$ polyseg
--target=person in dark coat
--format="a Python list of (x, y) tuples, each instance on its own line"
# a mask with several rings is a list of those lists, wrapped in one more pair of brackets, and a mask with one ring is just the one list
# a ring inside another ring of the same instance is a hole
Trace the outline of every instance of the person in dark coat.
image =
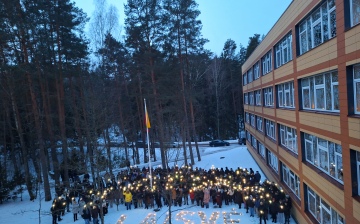
[(247, 203), (247, 207), (249, 208), (250, 212), (250, 217), (254, 217), (254, 213), (255, 199), (251, 194), (248, 198)]
[(222, 206), (222, 194), (220, 189), (219, 189), (216, 195), (216, 200), (217, 204), (219, 207), (220, 209)]
[(275, 199), (274, 197), (272, 201), (272, 202), (269, 206), (269, 212), (273, 223), (274, 221), (275, 223), (277, 222), (277, 218), (278, 210), (280, 205), (279, 204)]
[(57, 224), (57, 215), (56, 206), (54, 202), (53, 203), (50, 210), (52, 215), (52, 224)]
[(91, 214), (90, 205), (88, 204), (86, 204), (82, 211), (81, 215), (85, 222), (85, 224), (90, 224), (91, 218)]
[(258, 170), (257, 172), (256, 170), (256, 174), (255, 172), (254, 177), (255, 184), (259, 184), (259, 183), (261, 179), (261, 175)]
[(260, 224), (262, 224), (262, 220), (264, 220), (264, 224), (266, 224), (267, 216), (266, 218), (267, 214), (266, 210), (267, 210), (266, 206), (265, 206), (263, 201), (260, 201), (259, 210), (259, 214)]
[(96, 205), (94, 205), (91, 210), (91, 215), (93, 222), (93, 224), (97, 224), (98, 222), (100, 211), (99, 207)]
[(159, 189), (155, 194), (155, 202), (157, 206), (158, 209), (162, 208), (161, 195), (161, 193)]
[(287, 195), (285, 200), (284, 207), (285, 223), (285, 224), (287, 223), (289, 224), (290, 222), (290, 215), (292, 206), (292, 202), (290, 197), (288, 196), (290, 195)]
[(239, 190), (235, 190), (234, 196), (235, 200), (234, 198), (236, 204), (238, 204), (239, 208), (240, 209), (241, 209), (242, 201), (243, 203), (242, 192)]

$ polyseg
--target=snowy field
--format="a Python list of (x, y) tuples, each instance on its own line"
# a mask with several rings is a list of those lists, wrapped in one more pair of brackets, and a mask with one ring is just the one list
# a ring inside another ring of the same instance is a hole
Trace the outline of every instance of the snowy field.
[[(238, 209), (237, 205), (225, 205), (221, 208), (213, 208), (211, 201), (208, 209), (191, 205), (179, 207), (172, 207), (172, 223), (176, 224), (185, 223), (192, 223), (196, 224), (205, 223), (209, 223), (210, 219), (214, 220), (217, 216), (216, 222), (212, 223), (224, 223), (224, 218), (226, 214), (233, 213), (229, 218), (243, 224), (252, 223), (259, 223), (259, 218), (250, 216), (242, 206), (242, 209)], [(262, 181), (266, 179), (249, 152), (247, 150), (246, 146), (241, 146), (232, 140), (230, 146), (212, 148), (205, 145), (201, 145), (200, 149), (202, 156), (202, 161), (196, 163), (194, 167), (209, 169), (213, 167), (226, 167), (235, 169), (239, 167), (246, 168), (253, 168), (254, 171), (259, 171), (262, 176)], [(52, 217), (50, 213), (50, 209), (52, 201), (47, 202), (38, 199), (32, 202), (25, 196), (22, 201), (18, 200), (5, 202), (0, 205), (1, 223), (12, 224), (24, 223), (29, 224), (38, 224), (43, 223), (48, 224), (52, 224)], [(119, 205), (119, 211), (116, 207), (110, 208), (108, 213), (105, 217), (105, 224), (112, 224), (123, 223), (127, 224), (148, 223), (152, 223), (163, 224), (166, 218), (168, 208), (164, 207), (158, 212), (154, 212), (150, 209), (148, 210), (143, 208), (126, 211), (125, 205)], [(79, 214), (78, 221), (74, 222), (72, 213), (66, 213), (58, 224), (85, 223)], [(177, 165), (182, 166), (181, 161), (177, 161)], [(291, 219), (291, 223), (295, 223), (294, 220)], [(160, 164), (158, 161), (154, 166)], [(268, 223), (272, 222), (268, 219)]]

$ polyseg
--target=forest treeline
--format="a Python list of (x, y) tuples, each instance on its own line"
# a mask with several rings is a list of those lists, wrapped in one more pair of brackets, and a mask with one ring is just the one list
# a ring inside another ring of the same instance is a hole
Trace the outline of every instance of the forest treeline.
[[(112, 30), (119, 17), (112, 6), (99, 11), (91, 19), (71, 0), (0, 0), (0, 150), (0, 201), (16, 186), (24, 184), (31, 199), (35, 198), (39, 186), (43, 189), (46, 202), (52, 199), (50, 177), (54, 179), (57, 186), (62, 181), (65, 185), (69, 185), (69, 176), (75, 172), (80, 173), (90, 172), (95, 179), (103, 169), (112, 172), (114, 164), (111, 153), (110, 127), (118, 127), (118, 134), (122, 137), (124, 156), (119, 159), (137, 164), (147, 160), (147, 150), (140, 153), (136, 145), (125, 144), (129, 142), (146, 141), (146, 132), (144, 120), (144, 98), (151, 122), (150, 140), (160, 142), (162, 166), (167, 167), (166, 141), (183, 141), (182, 148), (186, 164), (194, 164), (195, 160), (201, 160), (197, 142), (216, 138), (225, 139), (236, 139), (243, 125), (242, 86), (241, 65), (261, 41), (260, 35), (256, 34), (250, 38), (246, 48), (230, 39), (225, 42), (220, 57), (203, 47), (207, 41), (201, 32), (202, 25), (198, 17), (200, 13), (196, 0), (128, 0), (125, 9), (124, 37), (117, 38)], [(85, 25), (90, 21), (91, 35), (85, 35)], [(98, 138), (104, 139), (104, 145), (99, 145)]]

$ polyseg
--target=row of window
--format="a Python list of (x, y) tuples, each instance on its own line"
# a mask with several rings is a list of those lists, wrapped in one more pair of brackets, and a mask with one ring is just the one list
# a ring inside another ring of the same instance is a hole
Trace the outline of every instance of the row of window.
[[(277, 156), (273, 152), (266, 148), (262, 143), (257, 141), (255, 137), (248, 132), (247, 133), (247, 137), (248, 141), (252, 143), (253, 148), (257, 151), (266, 162), (275, 172), (280, 175), (281, 180), (294, 194), (301, 201), (301, 184), (300, 177), (293, 171), (283, 163), (279, 161)], [(345, 224), (344, 218), (324, 200), (313, 190), (309, 186), (304, 183), (304, 189), (306, 210), (320, 223)], [(350, 150), (356, 154), (357, 170), (358, 180), (360, 180), (360, 152)], [(279, 174), (278, 169), (280, 163), (281, 172)]]
[[(303, 160), (306, 161), (322, 171), (326, 174), (334, 179), (339, 183), (343, 184), (343, 172), (342, 153), (342, 149), (341, 145), (335, 143), (321, 138), (307, 133), (301, 132), (301, 137), (303, 145), (303, 151), (302, 155), (304, 156)], [(279, 144), (290, 151), (297, 155), (298, 155), (298, 141), (297, 130), (293, 128), (280, 124), (276, 125), (276, 123), (270, 120), (265, 119), (265, 135), (275, 141), (277, 141), (276, 134), (276, 127), (278, 127), (280, 137), (279, 140)], [(252, 145), (255, 149), (259, 149), (257, 139), (248, 132), (248, 141), (252, 143)], [(256, 115), (250, 114), (249, 116), (251, 117)]]
[[(338, 72), (335, 70), (299, 79), (298, 82), (300, 108), (305, 110), (324, 111), (334, 112), (338, 113), (340, 111), (339, 98), (339, 93)], [(250, 92), (244, 93), (244, 104), (248, 105), (257, 106), (274, 107), (274, 99), (276, 95), (277, 108), (284, 108), (295, 109), (295, 92), (294, 81), (289, 81), (291, 82), (282, 83), (275, 86), (275, 95), (273, 92), (273, 87), (268, 87)], [(349, 108), (349, 112), (352, 114), (360, 114), (360, 64), (356, 64), (348, 67), (349, 74), (348, 85), (348, 97), (350, 101), (355, 102), (350, 104), (355, 106)]]
[[(328, 40), (336, 36), (336, 7), (335, 0), (327, 0), (317, 7), (297, 25), (295, 29), (298, 35), (297, 50), (299, 56), (318, 46)], [(287, 34), (275, 45), (273, 50), (274, 54), (274, 63), (276, 69), (283, 65), (292, 60), (293, 56), (292, 47), (292, 39), (293, 39), (291, 31)], [(243, 85), (246, 85), (259, 78), (260, 74), (265, 75), (272, 71), (272, 50), (269, 50), (261, 59), (261, 61), (257, 61), (243, 76)], [(345, 0), (349, 2), (345, 6), (346, 15), (345, 24), (346, 27), (352, 27), (360, 23), (360, 0)], [(259, 65), (261, 63), (261, 72)]]

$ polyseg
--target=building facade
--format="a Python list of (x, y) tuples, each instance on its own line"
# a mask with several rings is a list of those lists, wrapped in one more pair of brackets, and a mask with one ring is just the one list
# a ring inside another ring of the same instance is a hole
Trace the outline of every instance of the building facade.
[(289, 6), (242, 67), (246, 134), (248, 149), (269, 179), (278, 182), (292, 199), (293, 203), (292, 216), (300, 223), (329, 223), (333, 224), (348, 223), (360, 223), (360, 0), (293, 0)]

